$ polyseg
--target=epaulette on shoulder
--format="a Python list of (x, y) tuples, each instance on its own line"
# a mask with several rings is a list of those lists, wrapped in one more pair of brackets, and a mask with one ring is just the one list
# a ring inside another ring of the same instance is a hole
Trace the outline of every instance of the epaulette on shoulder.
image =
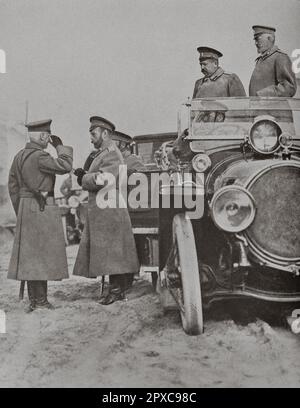
[(116, 149), (114, 145), (112, 145), (108, 147), (105, 149), (109, 152), (115, 151)]
[(278, 49), (275, 51), (285, 55), (289, 55), (287, 53), (280, 49)]
[(224, 71), (225, 76), (226, 75), (231, 75), (229, 76), (234, 75), (234, 73), (226, 71)]
[(46, 151), (41, 149), (42, 150), (36, 150), (39, 152), (39, 156), (50, 156), (50, 153)]

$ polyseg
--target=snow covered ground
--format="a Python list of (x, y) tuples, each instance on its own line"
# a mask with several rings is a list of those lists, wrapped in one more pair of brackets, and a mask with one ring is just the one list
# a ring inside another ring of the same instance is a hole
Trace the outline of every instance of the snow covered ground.
[[(176, 311), (164, 314), (157, 294), (153, 292), (151, 284), (144, 275), (137, 279), (125, 302), (117, 302), (109, 306), (99, 305), (96, 301), (99, 295), (99, 280), (91, 280), (75, 277), (58, 283), (49, 282), (49, 299), (56, 307), (54, 311), (38, 310), (30, 314), (23, 313), (27, 302), (27, 293), (23, 302), (18, 301), (19, 283), (6, 279), (11, 246), (8, 236), (1, 240), (0, 267), (0, 308), (6, 312), (7, 324), (7, 334), (0, 334), (0, 387), (255, 387), (300, 387), (300, 335), (296, 336), (283, 326), (272, 326), (254, 316), (247, 322), (238, 323), (220, 304), (206, 316), (204, 335), (193, 337), (185, 335), (181, 327), (180, 318)], [(70, 272), (75, 259), (78, 246), (67, 247)]]

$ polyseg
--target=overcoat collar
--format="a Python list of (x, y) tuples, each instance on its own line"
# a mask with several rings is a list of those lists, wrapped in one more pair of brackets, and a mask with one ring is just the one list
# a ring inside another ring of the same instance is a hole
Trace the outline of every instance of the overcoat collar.
[(272, 55), (279, 50), (278, 46), (273, 46), (273, 47), (265, 52), (261, 55), (259, 55), (256, 59), (256, 61), (263, 60), (264, 60)]
[(216, 71), (212, 74), (210, 76), (206, 77), (203, 78), (203, 81), (207, 81), (208, 80), (214, 81), (216, 80), (224, 74), (224, 70), (220, 67), (218, 67)]
[(31, 141), (27, 143), (26, 142), (25, 149), (33, 149), (44, 150), (44, 148), (42, 147), (37, 143)]
[(95, 158), (105, 150), (111, 150), (112, 147), (115, 147), (115, 142), (112, 140), (106, 140), (102, 142), (101, 146), (97, 152), (94, 157)]

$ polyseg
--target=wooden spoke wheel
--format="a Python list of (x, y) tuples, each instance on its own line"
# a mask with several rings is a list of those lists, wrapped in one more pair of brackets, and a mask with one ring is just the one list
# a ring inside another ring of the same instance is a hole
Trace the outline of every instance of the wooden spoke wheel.
[(177, 214), (173, 220), (173, 246), (168, 260), (167, 271), (171, 273), (170, 277), (174, 275), (178, 277), (175, 292), (175, 297), (180, 307), (181, 318), (184, 331), (190, 335), (197, 335), (203, 333), (203, 317), (202, 306), (201, 287), (199, 274), (198, 261), (192, 225), (190, 219), (185, 217), (185, 214)]

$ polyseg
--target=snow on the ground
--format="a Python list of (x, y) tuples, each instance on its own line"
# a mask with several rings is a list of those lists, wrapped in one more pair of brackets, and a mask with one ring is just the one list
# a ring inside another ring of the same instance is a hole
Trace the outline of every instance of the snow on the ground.
[[(221, 303), (216, 311), (206, 315), (204, 335), (198, 336), (185, 336), (177, 311), (164, 314), (157, 294), (153, 292), (151, 284), (145, 276), (137, 278), (125, 302), (117, 302), (106, 307), (97, 303), (100, 281), (75, 277), (59, 282), (49, 282), (49, 300), (56, 306), (55, 310), (38, 310), (29, 314), (23, 313), (27, 302), (27, 294), (23, 302), (18, 301), (19, 284), (6, 278), (11, 246), (6, 237), (1, 243), (0, 284), (0, 308), (6, 312), (7, 322), (7, 334), (0, 334), (0, 387), (300, 387), (300, 337), (293, 334), (285, 327), (272, 327), (262, 320), (253, 318), (249, 323), (238, 324), (224, 311)], [(78, 246), (67, 247), (70, 272), (75, 259)]]

